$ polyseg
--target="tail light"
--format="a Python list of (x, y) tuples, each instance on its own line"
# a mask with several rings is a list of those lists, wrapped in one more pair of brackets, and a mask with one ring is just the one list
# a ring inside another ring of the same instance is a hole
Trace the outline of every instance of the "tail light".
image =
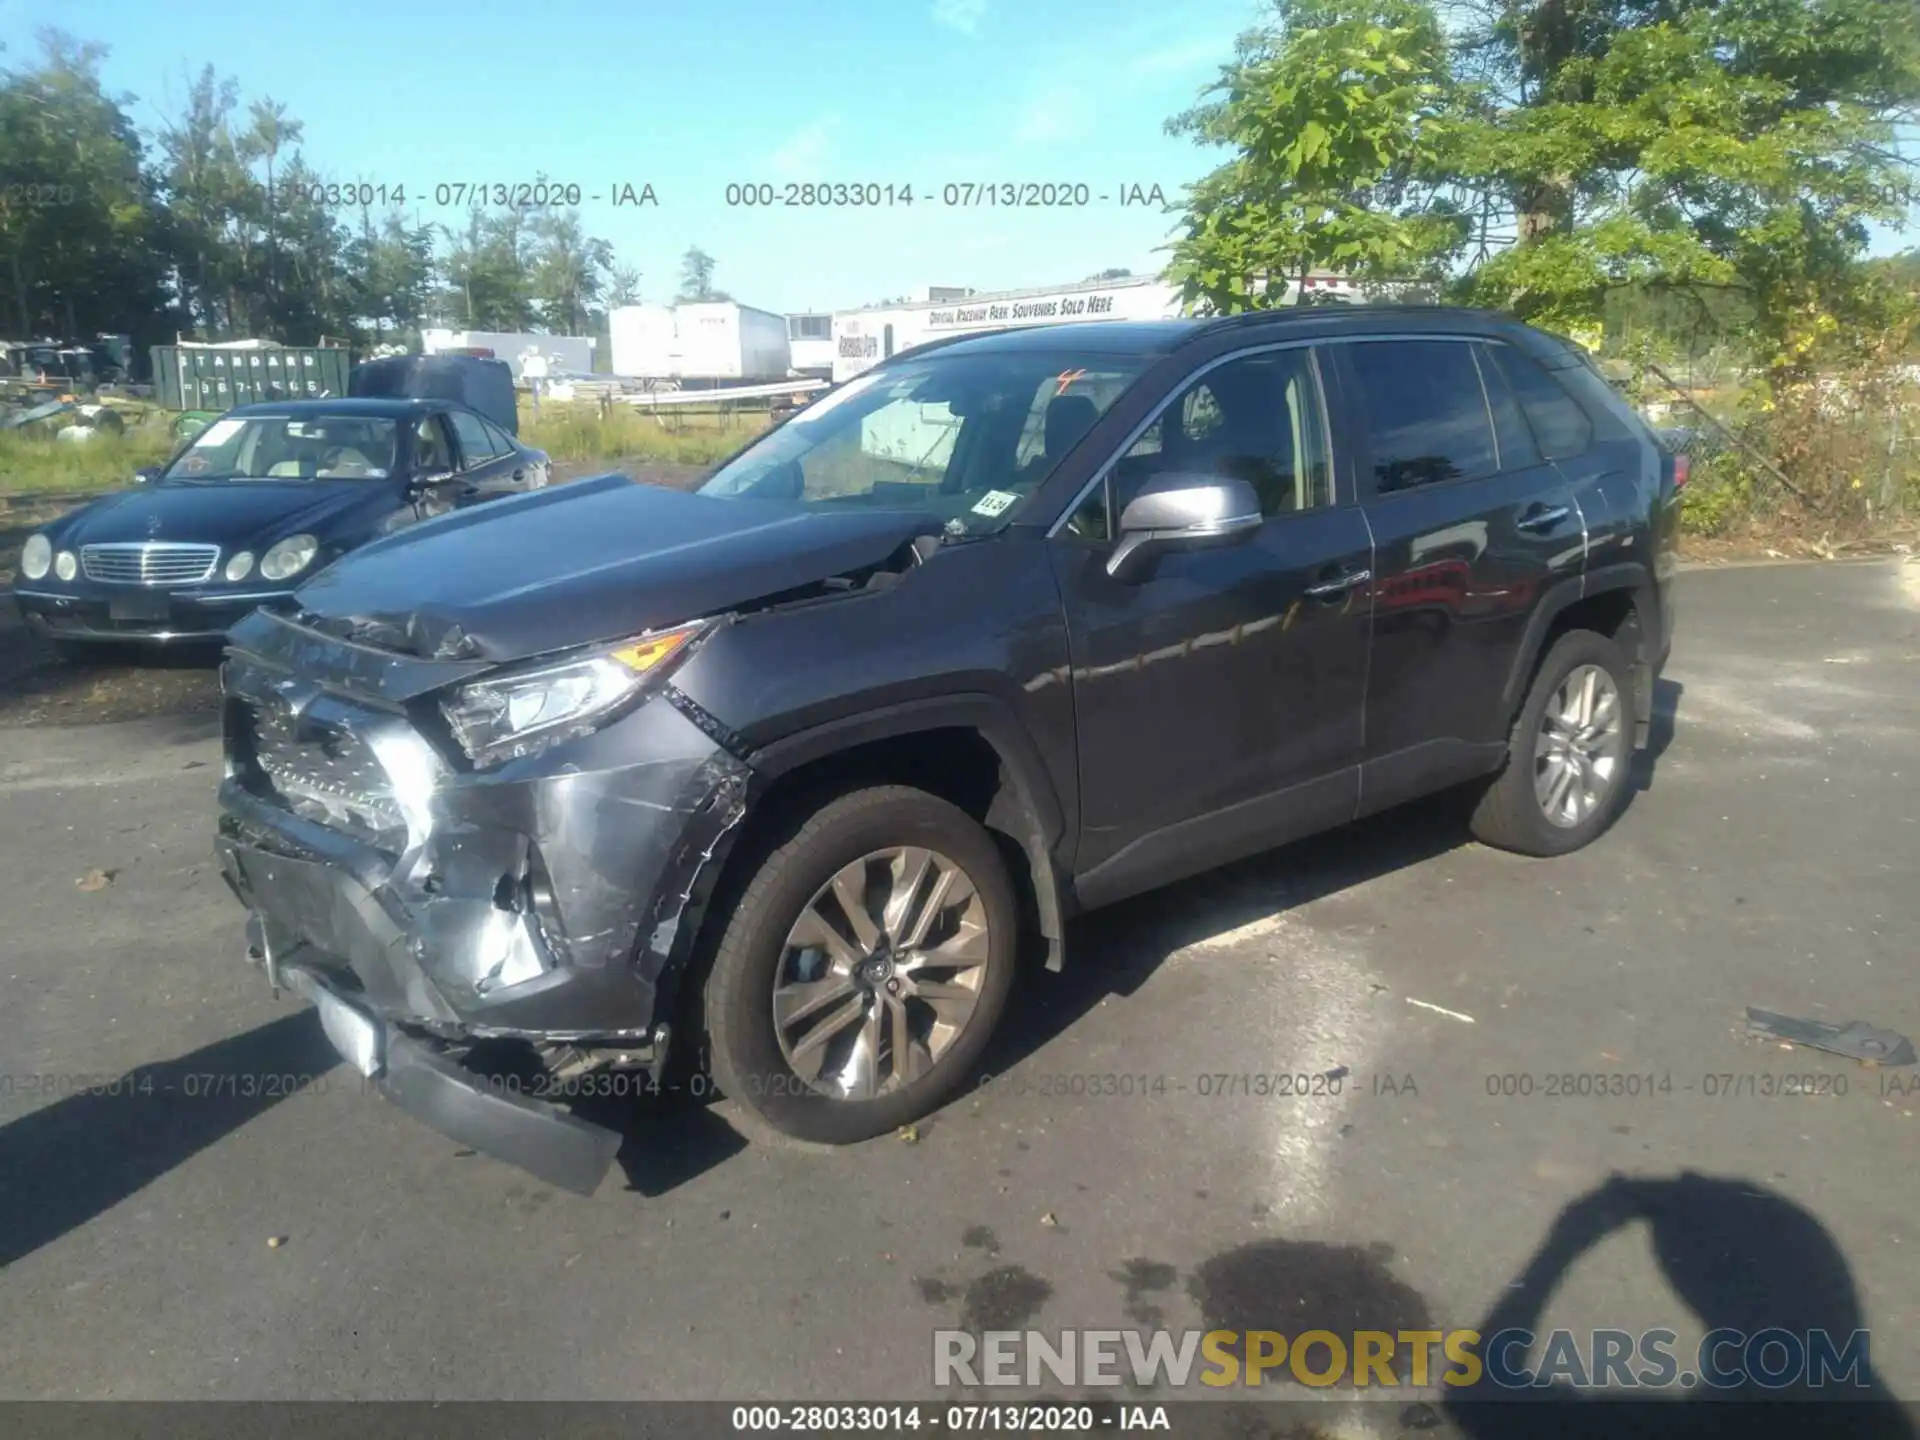
[(1677, 493), (1685, 489), (1690, 477), (1690, 457), (1684, 453), (1675, 453), (1669, 458), (1673, 482), (1673, 490)]

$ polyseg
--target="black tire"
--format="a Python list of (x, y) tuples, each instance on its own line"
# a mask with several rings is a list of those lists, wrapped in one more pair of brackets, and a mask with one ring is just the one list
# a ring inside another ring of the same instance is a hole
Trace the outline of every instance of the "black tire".
[[(1488, 845), (1528, 856), (1549, 857), (1569, 853), (1591, 843), (1614, 822), (1629, 792), (1635, 710), (1634, 669), (1617, 643), (1594, 631), (1575, 630), (1560, 636), (1543, 657), (1511, 731), (1506, 765), (1480, 795), (1468, 823), (1475, 838)], [(1577, 668), (1589, 665), (1601, 668), (1611, 678), (1618, 691), (1622, 739), (1609, 793), (1577, 824), (1563, 825), (1550, 821), (1536, 793), (1535, 782), (1544, 714), (1556, 690)]]
[[(758, 864), (720, 938), (701, 995), (711, 1068), (717, 1087), (774, 1129), (796, 1139), (829, 1144), (850, 1144), (894, 1130), (935, 1110), (971, 1072), (1004, 1011), (1017, 949), (1018, 910), (1005, 862), (988, 832), (958, 808), (923, 791), (897, 785), (854, 790), (822, 805)], [(869, 1099), (838, 1098), (810, 1089), (787, 1061), (775, 1031), (772, 996), (790, 930), (816, 895), (841, 869), (876, 851), (903, 845), (923, 846), (954, 861), (972, 882), (984, 908), (989, 954), (972, 1015), (925, 1072), (898, 1088)]]

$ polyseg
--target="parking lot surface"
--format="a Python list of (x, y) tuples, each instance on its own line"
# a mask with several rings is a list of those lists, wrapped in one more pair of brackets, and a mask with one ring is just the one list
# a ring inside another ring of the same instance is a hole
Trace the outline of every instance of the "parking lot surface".
[[(1914, 855), (1920, 850), (1920, 566), (1879, 563), (1692, 571), (1681, 578), (1679, 632), (1638, 794), (1611, 834), (1571, 858), (1530, 862), (1470, 844), (1456, 804), (1427, 803), (1144, 897), (1077, 923), (1066, 974), (1025, 976), (985, 1084), (904, 1136), (835, 1151), (739, 1135), (732, 1106), (676, 1096), (630, 1106), (620, 1166), (592, 1198), (571, 1197), (443, 1140), (349, 1083), (301, 1001), (273, 997), (241, 956), (241, 917), (209, 856), (218, 737), (203, 705), (112, 724), (0, 727), (8, 884), (0, 895), (0, 1393), (11, 1398), (931, 1398), (934, 1328), (1476, 1328), (1501, 1306), (1540, 1300), (1543, 1326), (1675, 1329), (1686, 1343), (1714, 1324), (1869, 1327), (1874, 1367), (1894, 1393), (1920, 1396), (1920, 1228), (1909, 1200), (1919, 1099), (1906, 1076), (1745, 1036), (1744, 1006), (1920, 1034)], [(1583, 1228), (1580, 1198), (1615, 1172), (1666, 1181), (1661, 1222)], [(1264, 1077), (1337, 1076), (1304, 1097)]]

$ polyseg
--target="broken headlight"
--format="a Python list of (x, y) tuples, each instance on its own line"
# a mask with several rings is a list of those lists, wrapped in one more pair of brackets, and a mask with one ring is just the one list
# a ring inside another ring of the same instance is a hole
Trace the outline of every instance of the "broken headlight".
[(476, 765), (485, 766), (535, 754), (561, 741), (590, 733), (623, 711), (663, 676), (688, 643), (706, 628), (703, 621), (626, 640), (567, 660), (490, 676), (460, 686), (441, 702), (441, 709), (457, 742)]

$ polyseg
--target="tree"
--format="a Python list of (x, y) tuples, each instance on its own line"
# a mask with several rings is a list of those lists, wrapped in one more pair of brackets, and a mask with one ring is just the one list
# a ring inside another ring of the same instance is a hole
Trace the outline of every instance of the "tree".
[(640, 303), (641, 294), (639, 284), (642, 273), (637, 269), (622, 265), (615, 265), (611, 271), (608, 284), (607, 303), (610, 308), (636, 305)]
[[(1276, 26), (1241, 37), (1236, 59), (1206, 93), (1218, 97), (1169, 120), (1168, 131), (1234, 150), (1233, 157), (1193, 186), (1169, 273), (1190, 303), (1225, 312), (1281, 304), (1289, 283), (1330, 268), (1365, 278), (1432, 277), (1465, 239), (1465, 221), (1436, 182), (1435, 157), (1444, 128), (1443, 107), (1452, 89), (1444, 34), (1432, 7), (1417, 0), (1279, 0)], [(1309, 293), (1302, 283), (1294, 293), (1303, 304)]]
[(264, 159), (266, 172), (265, 214), (270, 300), (277, 298), (280, 286), (275, 220), (279, 202), (274, 183), (274, 166), (283, 148), (298, 142), (304, 132), (303, 123), (289, 118), (286, 106), (269, 98), (253, 101), (249, 110), (251, 125), (242, 143), (242, 154), (249, 159), (256, 157)]
[(43, 31), (39, 63), (19, 70), (0, 70), (0, 296), (4, 327), (22, 336), (50, 333), (76, 336), (134, 329), (162, 303), (165, 270), (160, 221), (143, 169), (144, 151), (123, 102), (104, 93), (98, 70), (106, 49), (53, 31)]
[(729, 298), (726, 293), (715, 289), (713, 283), (716, 263), (711, 255), (696, 246), (688, 249), (683, 257), (681, 284), (676, 298), (679, 303), (725, 300)]
[(1088, 278), (1090, 282), (1106, 281), (1130, 278), (1132, 273), (1128, 268), (1108, 268)]
[(1597, 326), (1618, 293), (1661, 290), (1701, 317), (1745, 324), (1757, 359), (1781, 373), (1803, 366), (1815, 346), (1873, 328), (1890, 295), (1863, 263), (1871, 221), (1901, 221), (1915, 201), (1915, 165), (1899, 153), (1895, 126), (1920, 114), (1920, 35), (1909, 0), (1448, 0), (1449, 35), (1430, 0), (1279, 0), (1274, 26), (1246, 40), (1216, 88), (1225, 97), (1169, 123), (1203, 140), (1231, 145), (1235, 158), (1194, 187), (1172, 269), (1192, 294), (1232, 308), (1263, 302), (1265, 277), (1294, 273), (1310, 257), (1383, 279), (1446, 275), (1451, 295), (1565, 331)]

